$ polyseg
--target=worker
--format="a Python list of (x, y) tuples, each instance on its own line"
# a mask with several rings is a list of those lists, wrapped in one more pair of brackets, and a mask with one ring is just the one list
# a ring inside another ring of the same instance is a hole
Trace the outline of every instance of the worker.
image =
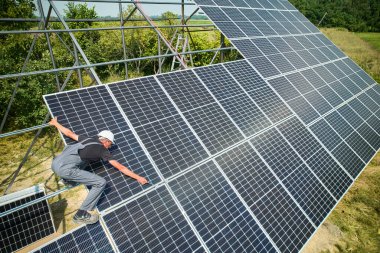
[(92, 214), (88, 212), (94, 209), (106, 185), (106, 180), (98, 175), (83, 170), (89, 162), (92, 162), (102, 160), (109, 163), (124, 174), (136, 180), (143, 185), (149, 182), (145, 178), (136, 174), (112, 158), (111, 154), (108, 150), (114, 142), (114, 136), (112, 132), (107, 130), (102, 131), (95, 137), (90, 137), (82, 135), (79, 136), (59, 123), (56, 116), (48, 123), (53, 126), (66, 136), (78, 142), (76, 143), (65, 147), (62, 153), (54, 158), (52, 164), (52, 170), (59, 176), (68, 183), (77, 183), (86, 185), (91, 187), (86, 198), (72, 220), (78, 224), (92, 224), (97, 222), (100, 217), (96, 214)]

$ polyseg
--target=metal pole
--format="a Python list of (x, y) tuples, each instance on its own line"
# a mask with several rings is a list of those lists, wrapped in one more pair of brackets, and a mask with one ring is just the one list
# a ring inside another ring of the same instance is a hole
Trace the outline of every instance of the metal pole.
[(136, 7), (145, 18), (147, 21), (157, 33), (161, 38), (166, 45), (175, 56), (180, 63), (183, 67), (183, 68), (187, 68), (187, 67), (186, 63), (182, 60), (178, 53), (175, 49), (173, 49), (171, 45), (166, 39), (157, 27), (144, 12), (138, 5), (139, 4), (135, 3), (134, 4)]
[[(125, 38), (124, 29), (121, 29), (122, 42), (123, 48), (123, 55), (124, 59), (127, 59), (126, 47)], [(120, 22), (120, 24), (121, 27), (124, 26), (125, 22), (123, 19), (123, 14), (122, 3), (119, 3)], [(127, 62), (124, 63), (125, 71), (125, 79), (128, 79), (128, 66)], [(126, 19), (127, 21), (132, 15), (136, 9), (135, 7), (134, 10), (130, 13)]]
[(157, 35), (157, 39), (158, 51), (158, 57), (159, 55), (158, 61), (159, 65), (158, 63), (158, 73), (161, 74), (162, 72), (162, 61), (161, 63), (162, 58), (160, 57), (161, 55), (161, 44), (159, 35)]
[[(10, 183), (6, 189), (4, 193), (4, 195), (6, 195), (13, 185), (14, 182), (26, 161), (31, 151), (32, 147), (33, 147), (42, 131), (42, 128), (39, 128), (32, 141), (26, 153), (23, 158), (22, 162), (19, 165), (17, 169), (14, 173), (14, 174)], [(74, 71), (70, 71), (65, 81), (61, 87), (60, 87), (59, 91), (62, 91), (65, 87), (71, 76), (73, 72)], [(47, 113), (44, 120), (42, 125), (41, 126), (46, 124), (50, 116), (49, 113)]]
[[(158, 55), (152, 56), (142, 57), (124, 60), (120, 60), (107, 62), (97, 63), (84, 65), (69, 67), (67, 67), (56, 69), (45, 70), (22, 73), (4, 75), (0, 75), (0, 79), (12, 78), (24, 76), (28, 76), (41, 74), (45, 74), (49, 73), (66, 71), (71, 70), (81, 69), (93, 67), (110, 65), (114, 64), (118, 64), (126, 62), (132, 62), (141, 60), (156, 59), (160, 57), (172, 57), (180, 54), (173, 53), (171, 54), (167, 54), (159, 56)], [(187, 52), (184, 54), (195, 54), (199, 53), (212, 52), (224, 50), (233, 50), (236, 48), (232, 47), (227, 47), (229, 48), (222, 48), (224, 49), (218, 48), (216, 49), (198, 50)]]
[[(225, 37), (222, 33), (221, 36), (221, 46), (219, 47), (224, 48), (225, 46)], [(220, 62), (224, 62), (224, 52), (222, 51), (220, 51)]]
[(327, 11), (319, 22), (317, 26), (318, 28), (326, 16), (327, 15)]
[[(81, 72), (81, 69), (77, 69), (77, 73), (80, 84), (80, 88), (84, 87), (83, 86), (83, 80)], [(78, 65), (80, 65), (80, 62), (78, 56), (77, 49), (74, 43), (73, 44), (73, 48), (74, 56), (77, 63), (78, 61)]]
[[(49, 52), (52, 64), (54, 69), (56, 68), (56, 65), (54, 56), (53, 51), (51, 46), (50, 35), (49, 33), (45, 33), (46, 40), (48, 45)], [(37, 0), (38, 7), (40, 14), (42, 20), (44, 24), (44, 29), (47, 29), (48, 22), (45, 19), (42, 4), (41, 5), (41, 0)], [(56, 82), (57, 88), (58, 91), (60, 86), (58, 74), (56, 72), (55, 75)]]
[[(78, 42), (72, 32), (69, 32), (69, 35), (73, 41), (79, 52), (83, 58), (87, 65), (91, 64), (90, 63), (87, 57), (81, 48)], [(51, 6), (54, 10), (58, 18), (62, 23), (66, 30), (70, 28), (68, 26), (61, 15), (59, 11), (52, 0), (49, 0), (49, 2)], [(99, 78), (94, 69), (91, 66), (90, 71), (92, 75), (95, 79), (97, 83), (98, 84), (102, 84), (102, 83)]]

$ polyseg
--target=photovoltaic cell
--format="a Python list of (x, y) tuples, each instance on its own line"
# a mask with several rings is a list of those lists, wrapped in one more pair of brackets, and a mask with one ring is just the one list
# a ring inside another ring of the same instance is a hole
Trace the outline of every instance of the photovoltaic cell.
[(329, 124), (336, 132), (342, 139), (344, 139), (351, 134), (354, 130), (344, 119), (338, 112), (335, 111), (325, 117), (325, 119)]
[(268, 77), (280, 74), (280, 73), (274, 65), (265, 57), (258, 57), (256, 58), (248, 59), (251, 64), (265, 77)]
[(320, 225), (325, 218), (330, 212), (330, 210), (336, 205), (336, 201), (330, 193), (326, 190), (322, 184), (309, 170), (306, 165), (302, 165), (284, 180), (284, 185), (289, 191), (316, 226)]
[(49, 243), (34, 251), (36, 253), (49, 253), (72, 252), (76, 252), (91, 253), (96, 252), (113, 253), (114, 251), (100, 223), (97, 223), (92, 225), (83, 226)]
[(256, 89), (254, 90), (248, 91), (248, 93), (262, 110), (269, 119), (274, 123), (282, 120), (288, 117), (293, 114), (288, 108), (269, 86), (265, 86), (260, 89)]
[(248, 205), (251, 206), (267, 192), (277, 185), (279, 183), (269, 169), (248, 143), (244, 143), (216, 158), (216, 161), (222, 169), (239, 193)]
[(289, 105), (294, 111), (301, 119), (305, 124), (308, 124), (317, 119), (319, 116), (315, 109), (302, 97), (298, 97), (288, 102)]
[(177, 114), (177, 112), (164, 92), (160, 87), (157, 81), (152, 77), (138, 79), (125, 81), (124, 83), (111, 84), (109, 87), (114, 94), (116, 99), (134, 127), (137, 127), (149, 123), (151, 123), (157, 120)]
[[(26, 246), (52, 234), (55, 232), (54, 225), (47, 200), (44, 200), (8, 214), (0, 218), (0, 241), (1, 245), (0, 252), (14, 252), (19, 250)], [(34, 187), (17, 192), (6, 195), (0, 198), (0, 213), (6, 212), (12, 209), (29, 203), (37, 199), (46, 196), (43, 189), (35, 190), (40, 187)]]
[(370, 144), (372, 148), (376, 151), (380, 148), (380, 139), (379, 135), (368, 125), (369, 124), (363, 123), (357, 130), (361, 137), (366, 140), (368, 144)]
[(281, 180), (283, 179), (303, 163), (297, 154), (280, 134), (276, 129), (271, 129), (250, 140), (254, 146), (267, 163)]
[(217, 65), (206, 68), (199, 68), (195, 69), (196, 73), (218, 100), (229, 97), (244, 93), (244, 91), (239, 86), (233, 78), (222, 65)]
[(337, 109), (337, 110), (346, 121), (355, 129), (357, 129), (363, 122), (363, 121), (358, 114), (356, 114), (354, 110), (353, 110), (347, 104)]
[(322, 147), (317, 140), (297, 118), (294, 117), (278, 125), (279, 130), (285, 137), (302, 158), (306, 160), (318, 151)]
[(250, 58), (263, 56), (262, 52), (253, 44), (251, 40), (247, 39), (242, 39), (244, 40), (236, 40), (234, 43), (235, 46), (241, 53), (245, 58)]
[(151, 156), (159, 169), (165, 178), (169, 177), (199, 162), (209, 156), (201, 145), (201, 144), (182, 118), (178, 115), (173, 117), (167, 118), (144, 126), (136, 128), (136, 131)]
[(332, 150), (336, 148), (336, 146), (338, 146), (342, 140), (338, 134), (334, 132), (334, 131), (330, 125), (323, 119), (322, 119), (310, 126), (311, 130), (326, 147), (327, 149)]
[(173, 72), (157, 76), (158, 79), (178, 107), (182, 112), (197, 108), (215, 102), (215, 101), (211, 95), (197, 77), (191, 70), (185, 70), (187, 71)]
[(306, 69), (308, 70), (301, 71), (301, 73), (314, 88), (317, 89), (325, 85), (326, 85), (325, 81), (321, 79), (321, 77), (312, 69)]
[(313, 233), (315, 229), (306, 217), (285, 190), (279, 185), (274, 188), (258, 201), (251, 207), (252, 211), (258, 219), (275, 243), (281, 252), (294, 252), (299, 251)]
[(351, 98), (353, 96), (351, 92), (339, 81), (332, 82), (334, 83), (329, 84), (329, 87), (337, 93), (343, 100), (347, 100)]
[(221, 22), (215, 21), (215, 25), (229, 38), (234, 38), (245, 37), (245, 34), (234, 24), (230, 22)]
[(346, 142), (359, 156), (365, 163), (369, 162), (375, 153), (375, 151), (359, 134), (355, 132), (353, 132), (346, 140)]
[(288, 80), (284, 77), (277, 77), (279, 78), (272, 79), (268, 81), (271, 85), (277, 92), (285, 101), (288, 101), (297, 97), (301, 95)]
[(222, 100), (220, 102), (223, 107), (234, 121), (247, 137), (251, 136), (267, 127), (271, 125), (271, 123), (260, 110), (251, 99), (246, 94), (242, 94), (237, 96)]
[(330, 87), (326, 85), (318, 89), (318, 91), (324, 99), (326, 99), (329, 104), (333, 107), (335, 107), (343, 103), (344, 102)]
[[(224, 251), (253, 252), (257, 251), (268, 252), (275, 252), (273, 247), (260, 228), (249, 214), (242, 203), (222, 175), (212, 160), (211, 161), (169, 182), (169, 185), (196, 229), (208, 247), (212, 252)], [(232, 231), (240, 231), (238, 234)]]
[(372, 113), (375, 113), (379, 108), (378, 104), (371, 99), (366, 93), (369, 93), (367, 92), (365, 93), (362, 93), (362, 94), (358, 96), (359, 101), (365, 105)]
[(306, 161), (311, 169), (324, 184), (334, 196), (336, 199), (340, 199), (341, 197), (352, 183), (352, 180), (335, 161), (324, 149), (320, 149), (320, 150)]
[(362, 119), (366, 120), (372, 115), (371, 111), (364, 106), (358, 99), (353, 99), (348, 103), (349, 105)]
[(353, 178), (356, 178), (362, 169), (365, 165), (364, 163), (354, 152), (346, 143), (342, 142), (332, 153), (334, 156), (339, 162)]
[(186, 118), (196, 133), (211, 153), (214, 154), (223, 150), (231, 146), (244, 138), (237, 128), (220, 107), (218, 104), (214, 103), (207, 106), (201, 107), (184, 113), (185, 118)]

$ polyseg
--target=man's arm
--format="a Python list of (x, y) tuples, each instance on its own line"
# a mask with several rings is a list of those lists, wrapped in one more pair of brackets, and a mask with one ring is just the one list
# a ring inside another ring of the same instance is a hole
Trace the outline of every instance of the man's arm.
[(57, 121), (57, 117), (55, 117), (48, 123), (53, 126), (54, 126), (61, 132), (66, 136), (76, 141), (78, 141), (78, 135), (73, 132), (69, 129), (63, 126)]
[(130, 170), (126, 167), (119, 163), (118, 161), (114, 160), (109, 160), (108, 162), (114, 167), (120, 171), (124, 174), (132, 178), (137, 180), (140, 184), (144, 185), (145, 184), (149, 182), (145, 179), (145, 178), (138, 175)]

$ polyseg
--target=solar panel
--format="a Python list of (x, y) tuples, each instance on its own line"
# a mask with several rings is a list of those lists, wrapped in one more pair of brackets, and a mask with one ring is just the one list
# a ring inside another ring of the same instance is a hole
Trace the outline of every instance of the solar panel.
[[(0, 236), (1, 252), (13, 252), (21, 249), (26, 246), (54, 233), (55, 229), (49, 205), (46, 199), (42, 201), (25, 207), (17, 211), (8, 214), (0, 218)], [(45, 196), (45, 192), (43, 186), (36, 186), (16, 192), (0, 197), (0, 212), (2, 213), (23, 205), (30, 203), (30, 202)]]
[(62, 115), (62, 123), (75, 131), (94, 134), (109, 124), (116, 137), (115, 157), (139, 173), (150, 178), (151, 186), (142, 186), (114, 171), (110, 166), (92, 165), (93, 172), (108, 176), (109, 191), (105, 193), (98, 206), (112, 245), (122, 251), (161, 252), (292, 252), (299, 251), (341, 198), (379, 147), (380, 141), (378, 134), (380, 90), (372, 79), (338, 49), (287, 1), (250, 0), (245, 1), (195, 0), (221, 31), (244, 56), (243, 60), (129, 80), (93, 88), (46, 96), (45, 99), (53, 115)]
[(88, 253), (99, 252), (110, 253), (114, 252), (109, 240), (103, 228), (100, 223), (97, 223), (92, 225), (82, 226), (66, 234), (65, 234), (51, 242), (48, 243), (40, 247), (32, 252), (39, 253), (50, 253), (73, 252), (79, 252)]

